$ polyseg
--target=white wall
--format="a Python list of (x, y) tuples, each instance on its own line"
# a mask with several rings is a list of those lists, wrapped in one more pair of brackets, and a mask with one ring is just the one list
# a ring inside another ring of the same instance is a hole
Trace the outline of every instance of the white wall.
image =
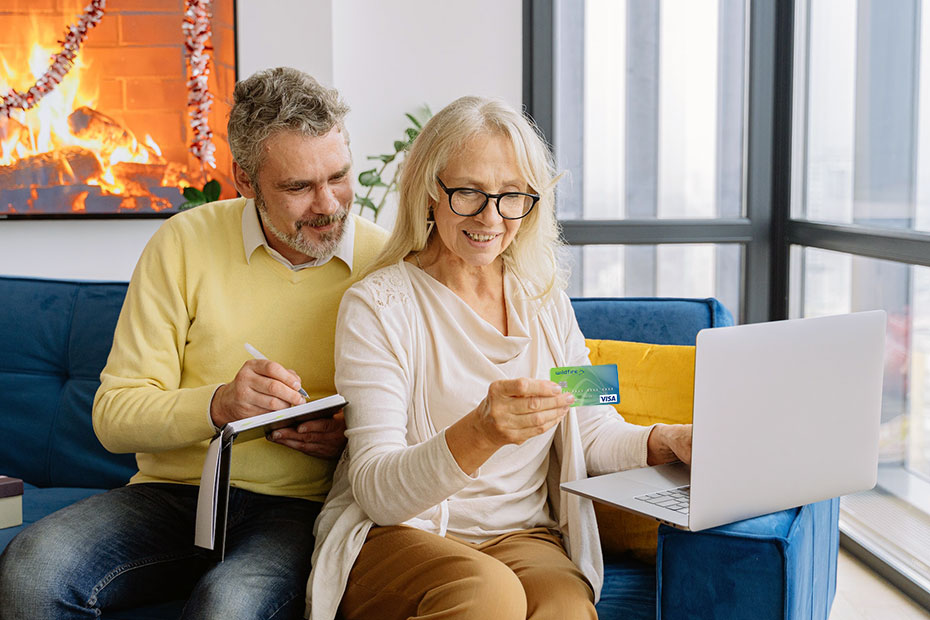
[(162, 223), (161, 219), (140, 220), (0, 220), (0, 274), (69, 279), (121, 281), (128, 280), (146, 242)]
[(290, 66), (309, 73), (322, 83), (331, 85), (333, 77), (333, 2), (339, 0), (237, 0), (238, 76), (242, 79), (261, 69), (279, 66)]
[[(404, 116), (426, 103), (434, 113), (458, 97), (465, 95), (497, 96), (518, 107), (522, 104), (522, 0), (471, 0), (467, 2), (447, 0), (333, 0), (334, 41), (334, 84), (342, 93), (352, 109), (347, 121), (351, 136), (356, 173), (379, 163), (366, 160), (366, 156), (393, 152), (393, 141), (403, 138), (404, 129), (410, 124)], [(395, 212), (393, 207), (377, 220), (385, 228), (392, 228)]]
[[(347, 120), (357, 172), (370, 165), (364, 157), (389, 150), (407, 125), (404, 114), (425, 103), (435, 111), (461, 95), (476, 94), (502, 97), (517, 107), (522, 101), (522, 0), (472, 0), (468, 2), (436, 0), (238, 0), (239, 77), (244, 77), (262, 68), (286, 64), (307, 71), (324, 83), (338, 87), (353, 110)], [(142, 248), (163, 220), (0, 220), (0, 274), (99, 280), (128, 280)], [(388, 227), (393, 223), (393, 212), (379, 218), (379, 223)]]

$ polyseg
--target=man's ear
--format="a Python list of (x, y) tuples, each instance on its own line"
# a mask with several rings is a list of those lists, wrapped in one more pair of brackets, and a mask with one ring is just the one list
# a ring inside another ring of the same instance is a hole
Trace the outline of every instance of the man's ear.
[(234, 159), (232, 165), (234, 183), (239, 194), (246, 198), (255, 199), (256, 193), (252, 180), (249, 176), (238, 164)]

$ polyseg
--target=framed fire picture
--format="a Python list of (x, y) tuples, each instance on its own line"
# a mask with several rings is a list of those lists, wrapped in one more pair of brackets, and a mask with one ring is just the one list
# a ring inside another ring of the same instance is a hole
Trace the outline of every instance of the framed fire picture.
[(32, 0), (2, 4), (0, 14), (4, 32), (0, 45), (0, 219), (29, 218), (166, 217), (204, 198), (235, 197), (225, 126), (236, 80), (235, 0)]

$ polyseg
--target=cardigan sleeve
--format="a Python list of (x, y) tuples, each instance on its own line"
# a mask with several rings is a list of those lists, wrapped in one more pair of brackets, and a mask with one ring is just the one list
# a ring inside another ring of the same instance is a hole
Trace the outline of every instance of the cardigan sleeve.
[[(647, 442), (652, 426), (640, 426), (626, 422), (613, 407), (608, 405), (576, 407), (587, 469), (590, 476), (646, 466), (647, 457)], [(564, 340), (565, 363), (570, 366), (590, 365), (589, 351), (576, 320), (569, 298), (563, 292), (554, 304), (555, 323)]]
[(378, 297), (370, 293), (371, 280), (366, 280), (349, 289), (342, 301), (337, 321), (335, 379), (337, 390), (347, 399), (346, 418), (349, 462), (348, 475), (355, 500), (377, 525), (393, 525), (402, 523), (433, 507), (465, 487), (473, 479), (461, 470), (451, 453), (442, 431), (421, 442), (408, 441), (408, 416), (413, 410), (414, 328), (407, 313), (413, 300), (401, 293)]

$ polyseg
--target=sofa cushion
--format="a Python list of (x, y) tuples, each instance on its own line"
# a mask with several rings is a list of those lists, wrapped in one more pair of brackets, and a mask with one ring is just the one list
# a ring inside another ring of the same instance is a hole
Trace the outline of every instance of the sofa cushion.
[(656, 578), (655, 567), (626, 557), (612, 556), (608, 554), (604, 559), (604, 582), (600, 599), (596, 607), (599, 620), (656, 620)]
[(692, 422), (695, 352), (695, 346), (663, 345), (608, 340), (588, 339), (586, 343), (590, 351), (589, 358), (592, 364), (617, 364), (620, 390), (620, 403), (613, 405), (626, 421), (641, 425), (647, 425), (656, 423), (683, 424)]
[(662, 344), (693, 345), (700, 329), (733, 325), (733, 316), (717, 299), (639, 298), (575, 298), (572, 302), (577, 321), (585, 337), (591, 338), (643, 342)]
[[(620, 403), (613, 406), (629, 422), (641, 425), (657, 423), (676, 424), (691, 423), (692, 416), (695, 346), (657, 345), (645, 343), (590, 339), (586, 341), (590, 352), (591, 364), (618, 364)], [(594, 505), (602, 546), (606, 553), (629, 554), (640, 561), (655, 563), (658, 522), (596, 501)]]
[(127, 285), (123, 283), (97, 283), (0, 277), (0, 391), (0, 436), (6, 444), (16, 446), (16, 450), (0, 450), (0, 471), (40, 487), (79, 487), (112, 488), (124, 484), (136, 470), (134, 455), (112, 455), (101, 446), (92, 429), (91, 406), (112, 341), (116, 321), (121, 308)]

